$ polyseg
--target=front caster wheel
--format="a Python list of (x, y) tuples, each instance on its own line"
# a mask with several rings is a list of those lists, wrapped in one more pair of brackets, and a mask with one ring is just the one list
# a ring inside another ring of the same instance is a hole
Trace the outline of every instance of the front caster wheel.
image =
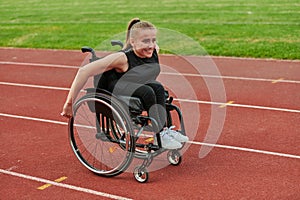
[(133, 173), (134, 177), (138, 182), (143, 183), (147, 182), (149, 177), (149, 174), (146, 168), (144, 167), (139, 166), (135, 167), (135, 168)]
[(168, 160), (171, 165), (176, 166), (180, 164), (182, 160), (181, 154), (180, 154), (178, 150), (172, 150), (168, 152), (167, 156)]

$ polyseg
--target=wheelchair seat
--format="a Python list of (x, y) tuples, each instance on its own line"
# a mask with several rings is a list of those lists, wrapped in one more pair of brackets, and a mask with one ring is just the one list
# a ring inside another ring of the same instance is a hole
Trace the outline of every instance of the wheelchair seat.
[[(121, 95), (117, 95), (117, 97), (120, 101), (120, 102), (124, 104), (124, 106), (128, 107), (130, 113), (134, 115), (139, 115), (145, 110), (141, 101), (140, 98), (136, 97), (127, 96)], [(88, 88), (84, 90), (86, 90), (88, 94), (104, 93), (105, 94), (112, 95), (110, 92), (104, 89), (94, 88)]]
[[(124, 104), (126, 108), (127, 106), (130, 113), (130, 114), (134, 116), (142, 114), (143, 111), (145, 111), (145, 109), (143, 106), (143, 104), (140, 98), (136, 97), (120, 95), (115, 96), (120, 100), (120, 102)], [(89, 88), (85, 89), (88, 94), (105, 93), (103, 94), (114, 95), (108, 91), (104, 89), (98, 88)], [(170, 102), (169, 98), (169, 93), (166, 89), (165, 92), (165, 94), (166, 102)], [(170, 98), (171, 100), (172, 98), (172, 97)]]
[(141, 101), (140, 98), (136, 97), (132, 97), (128, 96), (118, 95), (118, 98), (124, 103), (125, 103), (126, 106), (128, 106), (130, 113), (137, 115), (141, 114), (144, 110), (145, 110)]

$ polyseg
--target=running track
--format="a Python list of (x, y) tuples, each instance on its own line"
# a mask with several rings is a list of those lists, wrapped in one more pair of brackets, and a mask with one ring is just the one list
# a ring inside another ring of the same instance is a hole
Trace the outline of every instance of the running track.
[[(135, 181), (131, 173), (125, 173), (113, 178), (104, 178), (92, 174), (79, 163), (71, 150), (67, 134), (67, 120), (59, 115), (72, 80), (77, 70), (86, 56), (77, 51), (64, 51), (0, 48), (0, 88), (1, 93), (0, 116), (1, 161), (0, 170), (0, 189), (1, 199), (151, 199), (276, 199), (300, 199), (300, 61), (285, 61), (227, 58), (213, 58), (221, 73), (221, 77), (214, 77), (203, 73), (201, 78), (189, 71), (183, 71), (184, 76), (194, 85), (198, 98), (190, 102), (200, 105), (201, 117), (199, 129), (195, 130), (194, 137), (184, 155), (182, 164), (176, 167), (170, 166), (150, 173), (150, 181), (145, 184), (140, 184)], [(204, 139), (210, 120), (210, 110), (211, 106), (218, 106), (222, 109), (226, 109), (226, 118), (221, 136), (212, 151), (205, 157), (200, 159), (198, 155), (201, 147)], [(223, 80), (227, 98), (226, 102), (212, 102), (204, 82), (195, 80), (203, 78)], [(164, 72), (161, 77), (179, 87), (179, 83), (175, 81), (176, 75)], [(161, 62), (169, 65), (174, 58), (162, 55)], [(183, 94), (178, 100), (188, 101)], [(178, 60), (174, 65), (183, 66)], [(186, 121), (192, 121), (189, 117)]]

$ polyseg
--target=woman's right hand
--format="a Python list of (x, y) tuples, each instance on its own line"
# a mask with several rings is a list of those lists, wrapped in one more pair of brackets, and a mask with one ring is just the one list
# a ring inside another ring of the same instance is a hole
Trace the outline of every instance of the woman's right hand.
[(63, 107), (63, 112), (62, 110), (61, 116), (68, 117), (66, 118), (71, 118), (73, 113), (72, 110), (72, 103), (65, 103)]

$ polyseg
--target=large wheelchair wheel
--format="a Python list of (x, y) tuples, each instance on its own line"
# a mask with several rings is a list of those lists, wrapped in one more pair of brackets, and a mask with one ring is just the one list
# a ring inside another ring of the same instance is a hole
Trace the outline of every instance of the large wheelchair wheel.
[(131, 123), (130, 117), (120, 102), (114, 97), (106, 94), (98, 93), (94, 93), (85, 95), (76, 102), (73, 108), (73, 116), (69, 122), (69, 136), (72, 148), (76, 156), (83, 165), (91, 171), (99, 175), (106, 176), (115, 176), (125, 171), (130, 164), (134, 156), (135, 146), (134, 132)]

